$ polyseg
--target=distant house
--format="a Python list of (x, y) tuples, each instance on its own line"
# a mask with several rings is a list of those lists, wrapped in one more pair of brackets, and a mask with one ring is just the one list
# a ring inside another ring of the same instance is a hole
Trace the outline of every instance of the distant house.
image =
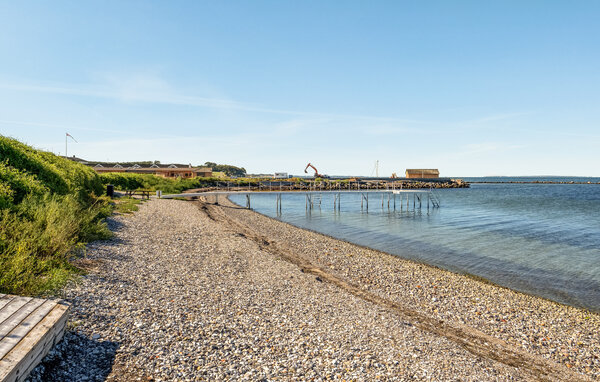
[(288, 179), (288, 177), (289, 177), (287, 172), (275, 172), (273, 176), (273, 178), (278, 179)]
[(439, 178), (439, 170), (437, 169), (406, 169), (406, 173), (405, 171), (406, 178)]
[(90, 163), (90, 166), (99, 173), (110, 173), (112, 172), (127, 173), (150, 174), (167, 178), (181, 178), (212, 177), (212, 169), (205, 167), (192, 167), (188, 165), (160, 165), (154, 164), (148, 167), (144, 167), (137, 164), (127, 167), (125, 167), (117, 163), (110, 163), (96, 164)]
[(212, 168), (208, 167), (192, 167), (191, 164), (161, 164), (149, 162), (143, 162), (142, 164), (134, 163), (97, 162), (86, 161), (80, 158), (74, 157), (66, 157), (66, 159), (72, 160), (86, 165), (92, 168), (99, 173), (108, 173), (112, 172), (129, 173), (150, 174), (167, 178), (184, 178), (209, 177), (213, 176)]

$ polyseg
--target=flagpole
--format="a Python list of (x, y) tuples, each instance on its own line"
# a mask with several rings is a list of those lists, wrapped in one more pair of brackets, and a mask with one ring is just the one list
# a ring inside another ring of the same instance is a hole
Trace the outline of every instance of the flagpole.
[(68, 157), (68, 153), (67, 149), (68, 149), (67, 145), (68, 139), (66, 138), (70, 137), (77, 143), (78, 143), (73, 136), (68, 133), (66, 133), (65, 138), (65, 157)]

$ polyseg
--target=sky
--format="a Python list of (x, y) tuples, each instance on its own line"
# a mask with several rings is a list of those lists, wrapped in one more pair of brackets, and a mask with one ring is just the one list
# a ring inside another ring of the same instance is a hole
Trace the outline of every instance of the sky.
[(600, 176), (600, 2), (596, 1), (287, 1), (60, 1), (0, 1), (0, 134), (18, 139), (37, 148), (64, 155), (66, 132), (77, 140), (68, 142), (68, 154), (94, 161), (129, 161), (158, 160), (164, 163), (224, 163), (245, 167), (248, 172), (302, 174), (308, 161), (328, 175), (375, 175), (376, 160), (380, 177), (403, 173), (406, 168), (439, 168), (441, 176), (532, 175)]

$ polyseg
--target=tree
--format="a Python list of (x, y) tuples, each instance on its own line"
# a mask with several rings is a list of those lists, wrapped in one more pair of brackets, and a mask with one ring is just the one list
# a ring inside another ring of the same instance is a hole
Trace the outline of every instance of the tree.
[(218, 172), (223, 172), (229, 176), (235, 176), (242, 177), (246, 175), (246, 170), (242, 167), (238, 167), (231, 165), (222, 164), (218, 164), (213, 162), (206, 162), (203, 166), (211, 167), (213, 171)]

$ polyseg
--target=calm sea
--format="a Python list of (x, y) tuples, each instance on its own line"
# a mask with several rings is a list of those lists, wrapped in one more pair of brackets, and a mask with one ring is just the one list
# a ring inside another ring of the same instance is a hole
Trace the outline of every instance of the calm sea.
[[(271, 194), (252, 195), (252, 206), (256, 211), (303, 228), (309, 229), (354, 243), (453, 271), (479, 276), (500, 285), (567, 304), (600, 311), (600, 184), (531, 184), (495, 183), (491, 184), (474, 184), (468, 189), (446, 189), (434, 191), (441, 200), (441, 208), (413, 210), (411, 201), (410, 210), (401, 210), (398, 196), (395, 210), (387, 207), (387, 195), (381, 207), (381, 194), (370, 194), (369, 211), (361, 210), (360, 194), (341, 194), (341, 211), (333, 211), (333, 195), (324, 194), (320, 207), (307, 212), (305, 195), (296, 194), (282, 194), (282, 213), (278, 215), (275, 208), (275, 196)], [(599, 183), (600, 178), (554, 178), (464, 178), (471, 181), (504, 181), (545, 180)], [(245, 196), (235, 195), (230, 200), (245, 206)]]

